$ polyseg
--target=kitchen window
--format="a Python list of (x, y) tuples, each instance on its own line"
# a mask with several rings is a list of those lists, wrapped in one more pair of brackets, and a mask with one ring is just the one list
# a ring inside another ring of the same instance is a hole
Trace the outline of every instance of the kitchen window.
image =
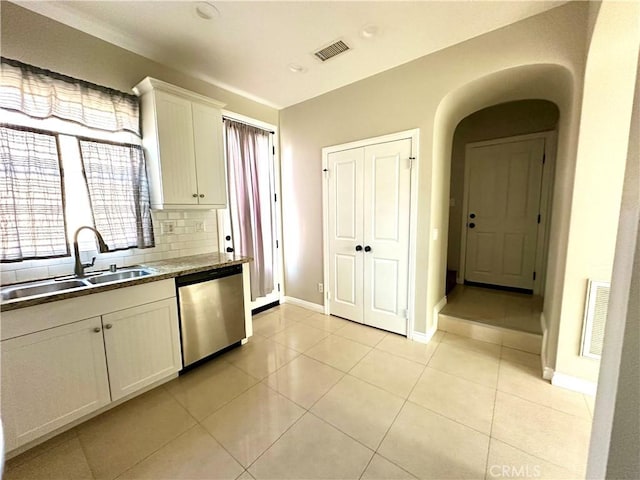
[[(68, 245), (77, 229), (83, 225), (93, 225), (101, 232), (111, 250), (154, 247), (154, 239), (149, 202), (148, 184), (139, 130), (139, 109), (137, 97), (20, 63), (13, 60), (2, 58), (2, 76), (0, 86), (0, 122), (9, 128), (34, 129), (55, 137), (60, 168), (59, 176), (63, 208), (58, 207), (58, 215), (63, 219), (53, 228), (42, 229), (37, 226), (38, 218), (22, 210), (22, 221), (36, 226), (39, 242), (50, 243), (63, 237), (65, 250), (56, 249), (54, 254), (16, 254), (15, 239), (6, 234), (8, 228), (17, 218), (4, 208), (8, 199), (3, 198), (0, 261), (18, 261), (33, 258), (49, 258), (53, 256), (70, 256)], [(96, 251), (95, 238), (82, 232), (79, 239), (80, 251)], [(6, 149), (6, 140), (2, 137), (3, 168), (10, 170), (17, 157)], [(41, 184), (23, 179), (23, 190), (41, 191)], [(6, 251), (12, 251), (9, 259)]]

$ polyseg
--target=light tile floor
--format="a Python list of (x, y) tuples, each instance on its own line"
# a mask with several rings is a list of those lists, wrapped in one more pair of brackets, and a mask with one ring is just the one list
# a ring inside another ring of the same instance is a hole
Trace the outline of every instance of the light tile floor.
[(447, 304), (441, 312), (442, 314), (474, 321), (498, 327), (538, 334), (542, 333), (540, 322), (540, 314), (542, 310), (542, 297), (538, 296), (479, 287), (462, 285), (456, 285), (452, 291), (447, 297)]
[(591, 426), (592, 398), (554, 387), (540, 378), (539, 356), (438, 331), (429, 345), (410, 342), (402, 337), (287, 305), (255, 317), (255, 334), (248, 343), (172, 381), (103, 414), (9, 461), (5, 478), (110, 479), (403, 479), (583, 478)]

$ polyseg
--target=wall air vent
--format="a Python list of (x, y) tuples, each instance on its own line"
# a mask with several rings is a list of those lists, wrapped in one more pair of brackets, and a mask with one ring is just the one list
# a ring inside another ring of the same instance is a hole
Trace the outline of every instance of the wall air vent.
[(581, 353), (582, 356), (596, 358), (600, 358), (601, 354), (607, 314), (610, 286), (610, 282), (599, 282), (590, 280), (588, 284), (587, 300), (586, 302)]
[(350, 48), (346, 43), (340, 40), (315, 52), (314, 51), (314, 55), (323, 62), (340, 54), (349, 50)]

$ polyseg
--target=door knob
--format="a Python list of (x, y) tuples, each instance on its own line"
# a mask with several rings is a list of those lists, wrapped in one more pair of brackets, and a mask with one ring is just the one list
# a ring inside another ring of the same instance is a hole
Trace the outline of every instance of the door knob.
[(230, 241), (231, 240), (231, 236), (230, 235), (226, 235), (225, 238), (226, 241)]
[(107, 323), (104, 327), (107, 329), (111, 329), (113, 325), (108, 323), (108, 325)]
[(226, 250), (226, 252), (230, 253), (234, 251), (235, 250), (231, 247), (227, 247)]
[(197, 195), (199, 194), (196, 193), (192, 194), (192, 196), (193, 198), (197, 198), (199, 196)]
[(204, 198), (205, 196), (205, 194), (200, 194), (199, 196), (200, 198)]
[(96, 327), (93, 329), (95, 333), (99, 333), (101, 332), (101, 328), (97, 327)]
[(469, 223), (469, 228), (473, 229), (476, 226), (475, 223)]
[(477, 218), (476, 217), (475, 213), (472, 213), (469, 215), (471, 219)]
[(365, 252), (370, 252), (372, 250), (370, 246), (365, 246), (364, 249)]
[(355, 250), (358, 251), (362, 251), (363, 247), (360, 245), (356, 245)]

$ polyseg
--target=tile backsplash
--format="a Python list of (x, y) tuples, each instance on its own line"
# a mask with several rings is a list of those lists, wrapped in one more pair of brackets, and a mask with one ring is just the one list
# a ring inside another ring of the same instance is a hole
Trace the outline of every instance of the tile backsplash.
[[(217, 214), (215, 210), (165, 210), (163, 211), (153, 211), (152, 215), (156, 244), (155, 248), (125, 250), (101, 254), (86, 252), (81, 255), (84, 261), (90, 261), (90, 256), (97, 256), (94, 267), (86, 269), (87, 272), (108, 269), (112, 263), (120, 267), (184, 256), (193, 255), (218, 251), (218, 235)], [(73, 274), (75, 258), (71, 257), (41, 260), (32, 260), (16, 263), (0, 264), (0, 283), (4, 285), (14, 283), (68, 275)], [(169, 226), (173, 226), (171, 234), (167, 231)]]

